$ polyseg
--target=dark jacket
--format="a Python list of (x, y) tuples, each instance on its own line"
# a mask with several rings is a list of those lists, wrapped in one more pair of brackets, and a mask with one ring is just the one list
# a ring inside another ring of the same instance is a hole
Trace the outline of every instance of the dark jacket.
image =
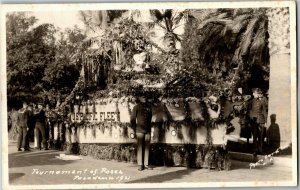
[(28, 128), (28, 123), (29, 111), (27, 109), (23, 108), (18, 111), (17, 121), (17, 125), (22, 128)]
[(259, 99), (257, 98), (252, 99), (249, 103), (248, 111), (250, 119), (252, 119), (256, 118), (257, 121), (255, 122), (262, 124), (266, 123), (267, 117), (267, 108), (268, 104), (266, 98), (264, 97)]
[(35, 125), (34, 127), (35, 123), (35, 120), (33, 115), (33, 111), (30, 111), (29, 109), (28, 114), (29, 112), (28, 117), (28, 123), (27, 121), (29, 129), (34, 129)]
[(44, 125), (45, 125), (46, 120), (45, 111), (43, 110), (38, 110), (34, 111), (34, 118), (36, 123), (40, 123)]
[(151, 131), (151, 122), (152, 114), (151, 107), (149, 104), (145, 103), (140, 103), (135, 106), (134, 106), (133, 110), (131, 114), (131, 123), (133, 128), (135, 128), (137, 133), (150, 133)]

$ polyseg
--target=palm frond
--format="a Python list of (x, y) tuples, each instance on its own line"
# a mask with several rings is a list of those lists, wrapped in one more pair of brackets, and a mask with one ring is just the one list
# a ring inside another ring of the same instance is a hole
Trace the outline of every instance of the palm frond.
[(167, 30), (166, 26), (165, 26), (161, 23), (160, 22), (156, 23), (156, 24), (163, 29), (168, 32), (168, 28)]
[(181, 40), (180, 35), (173, 33), (175, 40), (181, 42)]
[(267, 39), (266, 38), (266, 29), (267, 31), (266, 21), (262, 22), (261, 22), (259, 27), (253, 39), (254, 39), (251, 47), (250, 50), (251, 53), (259, 52), (261, 47), (265, 44)]
[(207, 53), (209, 50), (216, 49), (217, 48), (219, 44), (218, 42), (221, 42), (223, 37), (222, 32), (224, 30), (224, 26), (218, 25), (216, 26), (212, 24), (208, 27), (205, 27), (203, 33), (202, 37), (199, 42), (199, 49), (200, 57), (204, 57)]
[(255, 31), (260, 20), (260, 17), (256, 17), (252, 19), (247, 26), (247, 28), (244, 34), (242, 35), (239, 46), (235, 52), (235, 55), (233, 59), (236, 62), (242, 61), (242, 57), (248, 53), (249, 51), (250, 46), (253, 40), (254, 35), (254, 31)]
[(169, 20), (172, 20), (173, 12), (173, 10), (171, 9), (166, 9), (164, 13), (164, 17)]
[(234, 9), (233, 13), (233, 17), (235, 17), (243, 15), (252, 15), (253, 13), (253, 9), (251, 8), (240, 8), (238, 9)]
[(176, 16), (175, 15), (174, 19), (172, 19), (174, 23), (174, 26), (178, 25), (184, 16), (185, 15), (181, 12)]
[(252, 16), (253, 15), (241, 15), (237, 17), (233, 20), (232, 25), (232, 29), (233, 33), (237, 33), (242, 30), (242, 28), (246, 27), (248, 24)]
[(214, 24), (226, 26), (228, 24), (232, 22), (232, 21), (228, 19), (212, 18), (207, 20), (206, 20), (199, 24), (198, 29), (204, 28), (206, 25), (211, 23)]
[(267, 46), (267, 41), (266, 36), (267, 28), (266, 21), (262, 22), (261, 22), (257, 32), (256, 33), (254, 37), (254, 40), (251, 47), (250, 48), (250, 56), (253, 57), (253, 62), (257, 62), (258, 61), (261, 65), (262, 56), (264, 52), (264, 50)]
[(224, 12), (226, 13), (222, 13), (216, 16), (217, 18), (221, 19), (225, 18), (230, 19), (230, 14), (229, 16), (228, 12)]
[(197, 19), (200, 24), (204, 19), (207, 19), (208, 15), (210, 15), (214, 12), (216, 12), (216, 9), (194, 9), (189, 11), (191, 16)]
[(154, 10), (150, 10), (150, 15), (156, 20), (154, 21), (161, 22), (163, 20), (164, 16), (159, 10), (155, 9)]
[(178, 28), (184, 26), (184, 24), (179, 24), (181, 25), (178, 24), (172, 28), (172, 32), (173, 31)]

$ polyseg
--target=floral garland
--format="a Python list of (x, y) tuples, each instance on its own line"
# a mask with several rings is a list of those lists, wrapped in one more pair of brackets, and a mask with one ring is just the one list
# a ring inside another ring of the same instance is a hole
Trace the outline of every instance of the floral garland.
[(280, 148), (279, 147), (276, 151), (268, 155), (265, 155), (263, 159), (259, 159), (256, 163), (250, 163), (249, 165), (250, 169), (256, 168), (256, 167), (260, 166), (264, 167), (263, 166), (271, 165), (274, 164), (274, 157), (272, 157), (280, 152)]
[(128, 133), (128, 128), (131, 128), (131, 124), (130, 123), (112, 122), (105, 121), (103, 122), (99, 122), (91, 123), (84, 121), (79, 122), (81, 123), (74, 123), (69, 127), (71, 128), (73, 127), (77, 128), (81, 128), (84, 130), (84, 134), (86, 137), (87, 133), (87, 129), (92, 129), (92, 134), (95, 138), (96, 136), (96, 129), (99, 128), (103, 135), (105, 131), (105, 129), (109, 129), (109, 134), (112, 135), (112, 128), (117, 126), (117, 125), (124, 129), (123, 131), (123, 135), (125, 138), (126, 134), (126, 130)]

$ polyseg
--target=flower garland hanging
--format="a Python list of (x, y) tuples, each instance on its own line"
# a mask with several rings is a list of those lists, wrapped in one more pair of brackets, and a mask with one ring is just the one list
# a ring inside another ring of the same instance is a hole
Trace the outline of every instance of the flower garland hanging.
[(272, 153), (268, 155), (265, 155), (264, 158), (260, 159), (255, 163), (250, 163), (249, 165), (250, 169), (251, 169), (261, 166), (261, 167), (270, 165), (274, 164), (274, 155), (278, 154), (280, 152), (280, 148), (277, 149), (277, 150)]

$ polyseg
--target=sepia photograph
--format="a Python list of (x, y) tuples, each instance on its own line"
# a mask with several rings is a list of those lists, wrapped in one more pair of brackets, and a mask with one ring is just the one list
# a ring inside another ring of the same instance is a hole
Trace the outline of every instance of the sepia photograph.
[(1, 105), (2, 147), (2, 189), (75, 189), (205, 187), (236, 187), (297, 186), (297, 166), (296, 47), (296, 6), (294, 1), (262, 1), (264, 2), (180, 3), (129, 3), (1, 5)]

